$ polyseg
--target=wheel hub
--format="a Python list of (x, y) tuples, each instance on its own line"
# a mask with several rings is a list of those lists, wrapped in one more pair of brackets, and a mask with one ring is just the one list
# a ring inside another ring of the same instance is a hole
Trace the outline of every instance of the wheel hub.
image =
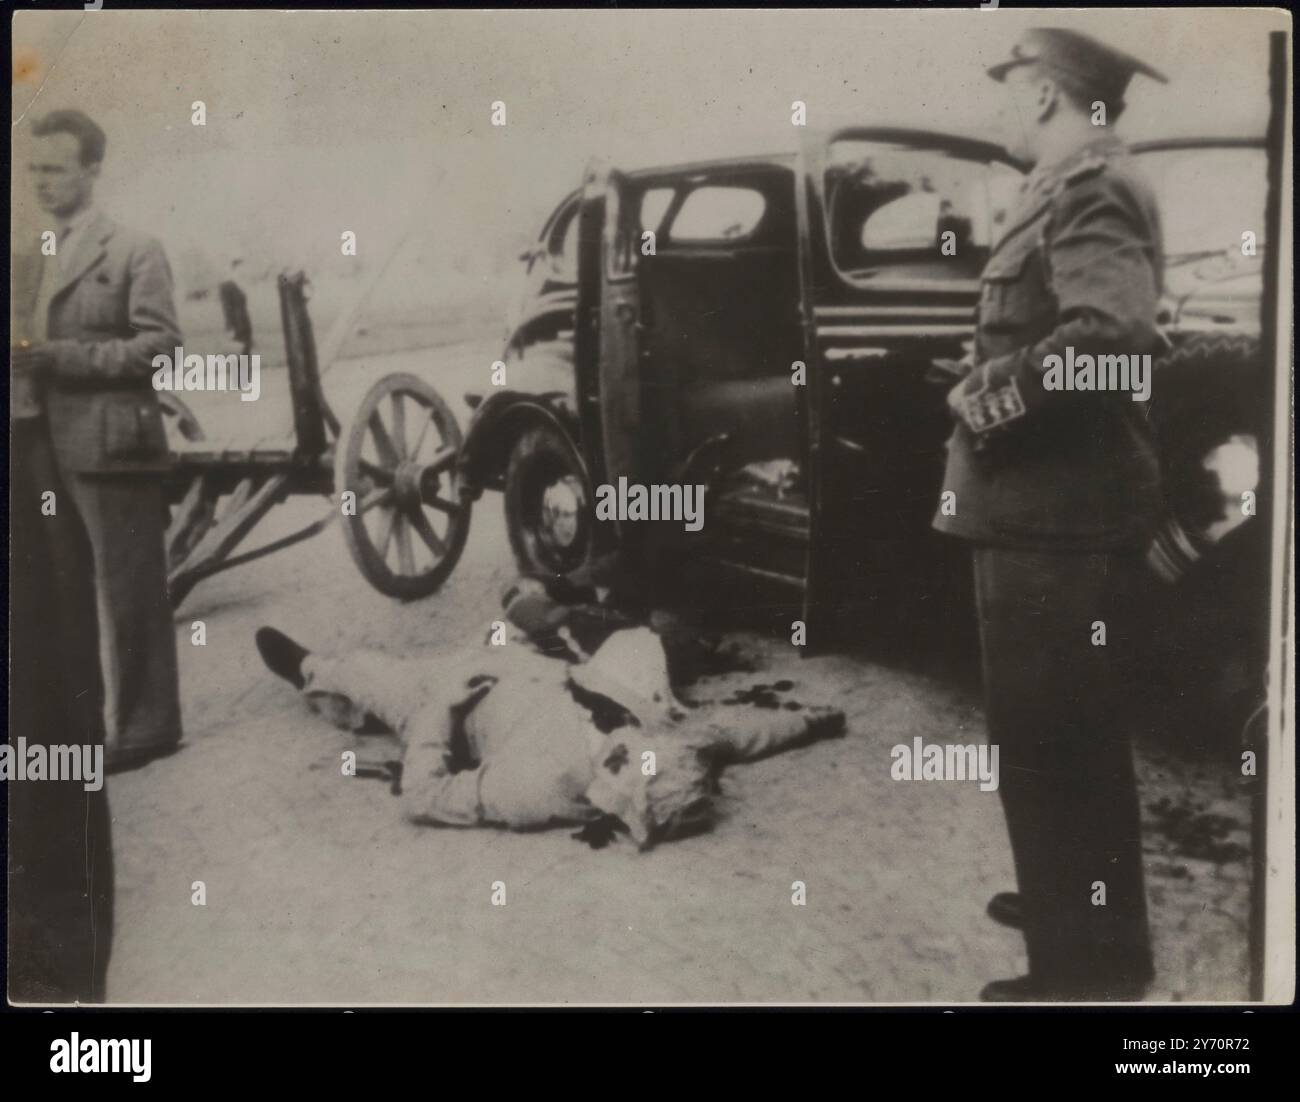
[(580, 481), (574, 475), (567, 475), (547, 486), (543, 494), (540, 523), (541, 534), (554, 547), (567, 548), (573, 545), (578, 536), (579, 520), (584, 504), (584, 497)]
[(419, 507), (422, 500), (422, 487), (424, 468), (422, 464), (409, 460), (401, 463), (394, 473), (393, 487), (394, 503), (403, 508), (409, 510)]

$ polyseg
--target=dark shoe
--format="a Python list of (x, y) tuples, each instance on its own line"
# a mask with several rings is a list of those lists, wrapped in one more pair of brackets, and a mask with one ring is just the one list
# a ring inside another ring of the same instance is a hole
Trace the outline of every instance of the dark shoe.
[(980, 992), (979, 999), (983, 1002), (1007, 1003), (1052, 1001), (1030, 975), (1012, 979), (998, 980), (988, 983)]
[(996, 1003), (1049, 1002), (1103, 1002), (1108, 1001), (1141, 1002), (1151, 977), (1138, 981), (1126, 979), (1109, 982), (1095, 980), (1050, 983), (1029, 975), (1012, 979), (992, 981), (980, 991), (980, 1001)]
[(1023, 929), (1023, 915), (1021, 898), (1017, 892), (999, 892), (993, 896), (987, 907), (987, 913), (995, 922), (1014, 929)]
[(311, 652), (297, 643), (285, 634), (271, 627), (262, 627), (256, 632), (255, 639), (257, 647), (264, 663), (270, 671), (293, 684), (299, 690), (303, 689), (306, 681), (301, 669), (303, 661)]
[(136, 769), (155, 760), (173, 755), (179, 748), (178, 742), (145, 747), (132, 747), (120, 749), (105, 749), (104, 768), (105, 775), (118, 774)]

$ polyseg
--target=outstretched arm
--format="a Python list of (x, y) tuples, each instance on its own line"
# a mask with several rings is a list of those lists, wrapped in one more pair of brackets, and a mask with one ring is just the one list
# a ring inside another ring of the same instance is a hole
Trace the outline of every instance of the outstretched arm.
[(704, 720), (708, 740), (720, 764), (754, 760), (823, 738), (837, 736), (843, 733), (844, 715), (840, 711), (819, 706), (790, 710), (722, 708), (712, 709)]

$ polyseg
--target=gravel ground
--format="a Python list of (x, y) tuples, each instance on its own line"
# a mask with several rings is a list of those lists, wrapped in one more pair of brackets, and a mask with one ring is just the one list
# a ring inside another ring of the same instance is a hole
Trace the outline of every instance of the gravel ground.
[[(405, 606), (374, 593), (353, 566), (337, 531), (200, 584), (176, 614), (186, 731), (182, 752), (109, 781), (117, 860), (118, 922), (108, 997), (122, 1003), (686, 1002), (690, 1001), (971, 1002), (985, 981), (1024, 972), (1021, 939), (983, 915), (990, 893), (1014, 886), (999, 798), (975, 785), (891, 781), (889, 748), (914, 737), (947, 742), (983, 738), (979, 705), (963, 687), (844, 655), (801, 659), (775, 639), (746, 638), (764, 657), (763, 674), (728, 675), (718, 690), (788, 676), (803, 700), (836, 704), (847, 713), (847, 736), (726, 771), (715, 830), (638, 854), (625, 842), (594, 852), (559, 829), (531, 834), (419, 827), (404, 822), (383, 783), (340, 775), (338, 735), (304, 710), (292, 689), (264, 672), (251, 643), (255, 627), (269, 622), (323, 650), (366, 645), (406, 655), (449, 639), (479, 639), (512, 572), (499, 496), (491, 494), (476, 508), (466, 554), (443, 591)], [(1159, 973), (1152, 1000), (1239, 1000), (1247, 997), (1248, 806), (1226, 763), (1190, 762), (1144, 750), (1140, 756), (1148, 882)], [(339, 410), (350, 411), (371, 379), (391, 369), (424, 372), (464, 414), (459, 395), (495, 356), (495, 345), (477, 342), (341, 365), (324, 384)], [(255, 415), (225, 395), (194, 403), (213, 437), (228, 424), (242, 441), (288, 421), (278, 382), (268, 378)], [(274, 512), (252, 539), (272, 539), (319, 515), (324, 501), (298, 497)], [(190, 624), (205, 621), (207, 646), (190, 645)], [(806, 884), (806, 906), (791, 903), (793, 881)], [(191, 884), (202, 880), (207, 905), (192, 905)], [(491, 904), (495, 881), (506, 884), (506, 906)]]

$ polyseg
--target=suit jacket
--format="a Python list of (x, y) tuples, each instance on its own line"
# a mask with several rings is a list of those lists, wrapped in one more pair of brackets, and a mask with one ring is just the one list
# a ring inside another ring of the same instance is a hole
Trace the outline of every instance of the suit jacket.
[[(158, 397), (152, 386), (153, 357), (161, 353), (173, 355), (181, 340), (172, 293), (172, 275), (162, 247), (155, 239), (118, 225), (101, 213), (91, 220), (51, 298), (48, 317), (48, 343), (56, 364), (44, 387), (44, 401), (57, 460), (63, 473), (117, 473), (160, 470), (167, 462), (167, 446)], [(18, 333), (33, 314), (39, 286), (41, 257), (35, 248), (13, 257), (13, 315)]]
[(956, 515), (935, 515), (936, 529), (976, 542), (997, 546), (1088, 551), (1143, 547), (1162, 513), (1158, 457), (1148, 422), (1149, 403), (1133, 401), (1130, 392), (1049, 391), (1043, 386), (1044, 358), (1073, 346), (1076, 354), (1152, 354), (1158, 341), (1156, 318), (1164, 255), (1159, 218), (1153, 195), (1118, 142), (1110, 138), (1088, 146), (1058, 165), (1030, 175), (1007, 231), (993, 251), (983, 272), (976, 336), (976, 366), (963, 385), (965, 394), (986, 386), (998, 410), (1013, 415), (988, 431), (978, 433), (959, 421), (949, 441), (944, 489), (956, 492)]

